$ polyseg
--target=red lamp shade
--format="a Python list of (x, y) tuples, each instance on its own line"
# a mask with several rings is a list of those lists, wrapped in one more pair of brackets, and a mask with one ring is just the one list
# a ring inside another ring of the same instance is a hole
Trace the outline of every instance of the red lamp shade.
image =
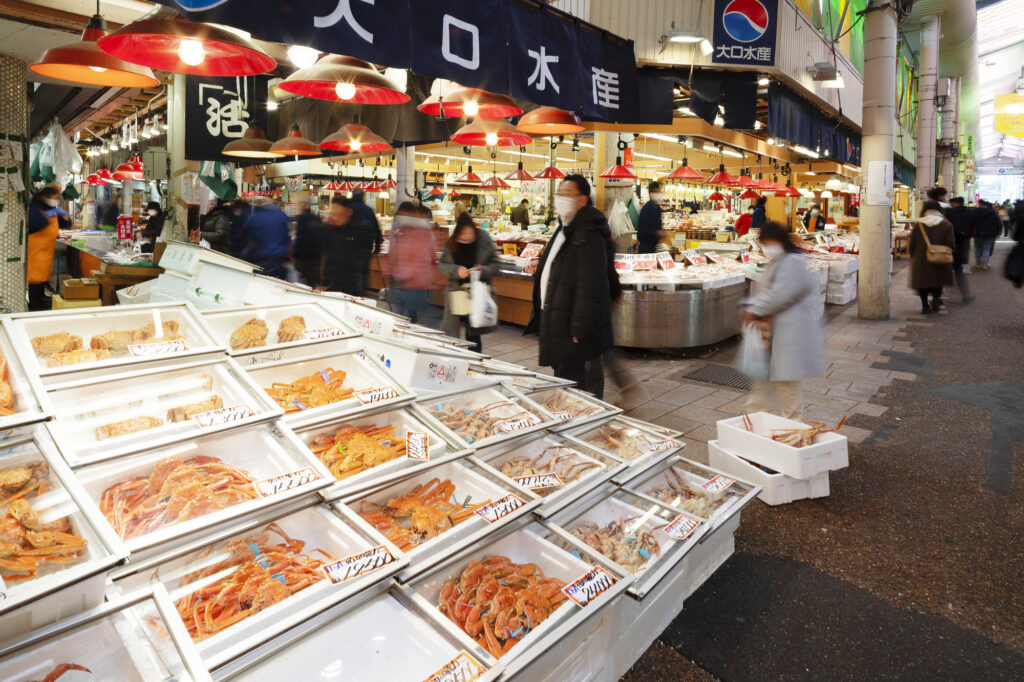
[(381, 182), (375, 179), (367, 184), (364, 191), (371, 192), (378, 192), (378, 193), (382, 191)]
[(142, 180), (144, 177), (144, 171), (141, 157), (137, 156), (133, 156), (126, 162), (118, 165), (113, 174), (113, 178), (119, 180), (131, 179), (136, 180)]
[(565, 174), (559, 169), (553, 166), (549, 166), (544, 169), (534, 177), (540, 179), (561, 179), (565, 177)]
[(759, 194), (751, 189), (747, 189), (740, 195), (739, 199), (758, 199), (762, 197)]
[(600, 174), (600, 177), (611, 179), (637, 179), (637, 176), (628, 168), (623, 165), (621, 156), (616, 158), (616, 161), (614, 165), (610, 167)]
[(758, 178), (755, 182), (754, 188), (764, 190), (769, 190), (772, 188), (772, 184), (770, 180), (762, 178)]
[(360, 104), (399, 104), (407, 102), (410, 98), (368, 62), (352, 57), (340, 55), (327, 55), (311, 66), (294, 72), (278, 85), (281, 89), (300, 96), (338, 102), (339, 101)]
[(345, 180), (338, 184), (335, 189), (337, 191), (351, 191), (356, 187), (353, 182)]
[(712, 201), (724, 201), (727, 197), (719, 192), (715, 191), (707, 197), (707, 200)]
[(458, 87), (443, 95), (431, 95), (416, 108), (421, 112), (433, 116), (442, 116), (451, 118), (476, 117), (487, 119), (500, 119), (519, 115), (523, 112), (509, 97), (474, 88)]
[(245, 76), (265, 73), (275, 68), (276, 61), (257, 47), (251, 40), (226, 28), (211, 24), (190, 22), (171, 10), (159, 10), (102, 37), (97, 41), (101, 50), (117, 58), (154, 69), (186, 74), (212, 76)]
[(387, 180), (382, 183), (382, 189), (384, 190), (397, 189), (397, 183), (394, 179), (389, 176)]
[(444, 191), (439, 188), (435, 186), (429, 190), (428, 195), (433, 196), (444, 196)]
[(530, 135), (518, 131), (512, 125), (503, 120), (493, 120), (486, 119), (473, 122), (462, 127), (451, 137), (452, 141), (462, 145), (485, 146), (520, 146), (529, 144), (533, 141)]
[(480, 184), (482, 180), (479, 175), (473, 172), (471, 164), (468, 168), (467, 172), (456, 178), (455, 182), (463, 184)]
[(321, 149), (345, 152), (378, 152), (392, 147), (388, 142), (374, 133), (365, 125), (357, 123), (350, 123), (343, 126), (335, 133), (324, 139), (319, 145)]
[(517, 181), (521, 182), (534, 180), (534, 177), (527, 172), (523, 167), (523, 163), (520, 161), (517, 169), (505, 177), (505, 180), (512, 181)]
[(523, 115), (516, 127), (519, 131), (533, 135), (555, 135), (574, 134), (585, 130), (580, 117), (574, 113), (548, 106), (541, 106)]
[(271, 152), (285, 156), (318, 156), (323, 153), (316, 144), (303, 136), (298, 125), (293, 123), (287, 136), (273, 143), (270, 149)]
[(44, 52), (37, 62), (27, 68), (38, 74), (59, 80), (85, 84), (111, 87), (142, 88), (158, 85), (159, 81), (149, 68), (116, 58), (100, 49), (96, 41), (108, 34), (105, 21), (98, 15), (93, 15), (84, 31), (80, 41), (52, 48)]
[(497, 176), (493, 176), (485, 181), (481, 185), (481, 187), (486, 188), (509, 188), (510, 186), (504, 180)]
[(462, 195), (453, 189), (449, 194), (449, 197), (452, 198), (457, 197)]
[(319, 189), (321, 191), (326, 192), (330, 192), (337, 191), (338, 187), (336, 181), (330, 181)]
[(283, 154), (271, 151), (272, 143), (266, 138), (262, 129), (255, 125), (250, 125), (241, 138), (233, 140), (225, 145), (221, 153), (225, 155), (246, 158), (280, 158)]
[(791, 186), (783, 186), (783, 188), (776, 192), (775, 196), (780, 197), (802, 197), (801, 193), (795, 188)]
[(735, 178), (725, 171), (724, 165), (720, 164), (719, 171), (715, 173), (705, 181), (705, 184), (709, 185), (736, 186), (736, 178)]
[(118, 179), (114, 177), (113, 171), (103, 168), (105, 169), (99, 169), (96, 173), (97, 177), (102, 180), (107, 181), (115, 181)]
[(704, 182), (704, 176), (696, 170), (689, 167), (687, 159), (684, 158), (682, 165), (674, 169), (664, 180), (694, 181)]
[(786, 191), (786, 186), (776, 181), (772, 182), (770, 187), (770, 191), (779, 192)]
[(736, 185), (743, 188), (751, 188), (755, 186), (755, 181), (749, 176), (745, 175), (741, 175), (736, 178)]

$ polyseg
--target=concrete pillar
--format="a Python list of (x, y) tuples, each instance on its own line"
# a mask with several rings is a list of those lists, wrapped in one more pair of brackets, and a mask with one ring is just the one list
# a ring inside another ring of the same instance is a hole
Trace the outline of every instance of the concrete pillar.
[(29, 148), (27, 136), (28, 118), (28, 105), (26, 87), (27, 64), (14, 57), (0, 54), (0, 130), (8, 135), (19, 135), (22, 143), (23, 158), (14, 159), (27, 189), (22, 193), (8, 191), (0, 196), (6, 215), (6, 223), (0, 222), (0, 247), (5, 258), (0, 259), (0, 312), (24, 312), (26, 308), (26, 273), (27, 203), (31, 189), (28, 184)]
[(395, 157), (396, 161), (396, 184), (397, 182), (396, 195), (398, 204), (411, 199), (414, 194), (415, 184), (415, 146), (397, 148)]
[(593, 140), (594, 146), (593, 161), (594, 175), (592, 185), (595, 191), (594, 200), (595, 205), (600, 211), (605, 211), (606, 195), (605, 181), (598, 176), (614, 161), (616, 149), (616, 137), (607, 133), (595, 132)]
[[(951, 92), (955, 99), (953, 113), (953, 132), (954, 142), (959, 145), (961, 137), (961, 122), (960, 118), (961, 106), (961, 77), (956, 77), (953, 81)], [(952, 172), (953, 180), (951, 190), (951, 196), (960, 196), (961, 188), (961, 172), (959, 166), (959, 156), (952, 160)]]
[(927, 190), (935, 186), (935, 156), (937, 132), (936, 127), (936, 109), (935, 102), (938, 66), (938, 50), (940, 21), (938, 17), (928, 17), (922, 20), (920, 39), (920, 68), (917, 131), (916, 181), (919, 198), (924, 200)]
[(170, 176), (168, 182), (168, 192), (169, 224), (165, 226), (164, 237), (183, 241), (187, 240), (188, 205), (181, 198), (182, 177), (186, 174), (188, 169), (185, 157), (185, 136), (186, 132), (185, 111), (185, 74), (173, 74), (173, 79), (167, 90), (168, 114), (167, 146), (170, 159)]
[(942, 148), (939, 158), (939, 172), (937, 184), (946, 188), (951, 191), (954, 183), (955, 165), (956, 161), (952, 153), (952, 147), (956, 141), (956, 112), (957, 102), (953, 79), (941, 78), (939, 82), (938, 93), (943, 102), (940, 111), (940, 132), (939, 139), (942, 144)]
[[(862, 124), (862, 169), (871, 184), (871, 174), (881, 168), (881, 163), (893, 164), (896, 88), (897, 24), (894, 10), (887, 4), (876, 9), (870, 5), (864, 19), (864, 88)], [(858, 279), (858, 316), (862, 319), (888, 319), (890, 315), (892, 196), (878, 198), (874, 203), (868, 204), (869, 197), (866, 193), (860, 209), (860, 257)]]

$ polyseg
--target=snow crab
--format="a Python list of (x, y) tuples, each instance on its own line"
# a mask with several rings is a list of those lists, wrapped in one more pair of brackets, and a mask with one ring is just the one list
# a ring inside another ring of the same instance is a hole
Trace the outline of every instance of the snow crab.
[(599, 407), (576, 398), (566, 391), (556, 389), (532, 396), (541, 406), (554, 413), (564, 412), (575, 418), (588, 416), (600, 411)]
[(87, 362), (95, 362), (106, 359), (110, 357), (110, 351), (105, 349), (79, 349), (67, 352), (59, 352), (46, 355), (47, 367), (57, 367), (84, 363)]
[(213, 395), (205, 400), (173, 408), (167, 411), (167, 422), (181, 422), (186, 421), (194, 415), (213, 410), (223, 408), (223, 400), (217, 395)]
[(725, 498), (718, 501), (711, 501), (706, 494), (692, 488), (675, 468), (669, 468), (665, 473), (666, 487), (655, 487), (645, 493), (660, 501), (687, 512), (706, 518), (710, 517)]
[(232, 350), (237, 350), (265, 346), (268, 333), (268, 328), (264, 320), (257, 318), (252, 318), (240, 326), (232, 332), (229, 342)]
[(510, 650), (527, 634), (549, 617), (566, 598), (561, 589), (567, 584), (556, 578), (548, 578), (536, 564), (515, 564), (507, 556), (492, 555), (470, 562), (459, 575), (444, 583), (440, 592), (438, 609), (495, 657), (501, 657)]
[(83, 348), (82, 337), (69, 334), (65, 331), (43, 336), (31, 337), (30, 342), (37, 357), (43, 358), (56, 353), (66, 353), (78, 350)]
[(650, 442), (645, 436), (637, 432), (607, 424), (582, 436), (583, 441), (630, 461), (634, 460), (646, 454), (644, 446)]
[(61, 663), (52, 669), (45, 677), (38, 681), (32, 680), (27, 682), (54, 682), (66, 673), (73, 670), (91, 673), (91, 670), (81, 665), (73, 663)]
[(309, 446), (311, 450), (328, 468), (336, 479), (340, 480), (405, 455), (406, 451), (406, 440), (397, 436), (394, 425), (378, 426), (374, 424), (362, 427), (344, 424), (333, 436), (320, 435)]
[[(825, 422), (808, 422), (808, 428), (782, 429), (771, 429), (769, 436), (772, 440), (788, 445), (799, 448), (805, 447), (813, 444), (815, 439), (819, 434), (838, 431), (845, 424), (846, 418), (845, 414), (837, 425), (831, 428), (826, 427)], [(746, 431), (754, 432), (753, 424), (745, 411), (743, 421)]]
[[(511, 478), (552, 473), (557, 474), (564, 484), (568, 484), (581, 478), (585, 472), (601, 467), (599, 463), (586, 460), (569, 446), (560, 445), (546, 448), (538, 455), (532, 459), (527, 456), (517, 456), (509, 459), (502, 463), (500, 467), (501, 473)], [(542, 496), (550, 494), (559, 488), (537, 488), (533, 492)]]
[(286, 414), (322, 406), (352, 398), (353, 389), (344, 387), (346, 371), (326, 368), (309, 376), (300, 378), (290, 383), (273, 383), (271, 388), (264, 389), (272, 399), (284, 409)]
[[(538, 419), (537, 415), (509, 400), (501, 400), (478, 408), (472, 407), (458, 408), (452, 403), (439, 403), (430, 410), (432, 415), (470, 444), (503, 433), (501, 423), (523, 418), (534, 420)], [(493, 412), (503, 408), (505, 412), (494, 416)]]
[(601, 554), (633, 573), (640, 571), (650, 559), (660, 555), (660, 545), (652, 533), (646, 530), (644, 521), (639, 517), (625, 519), (621, 518), (617, 521), (612, 521), (603, 526), (594, 522), (583, 522), (569, 532)]
[(418, 485), (408, 492), (390, 499), (382, 505), (362, 501), (360, 515), (378, 530), (385, 531), (388, 539), (404, 550), (433, 538), (471, 517), (476, 510), (490, 502), (489, 500), (470, 506), (459, 504), (454, 500), (455, 484), (450, 480), (441, 481), (437, 476), (426, 484)]
[(224, 463), (218, 458), (200, 455), (184, 460), (174, 457), (166, 458), (156, 465), (149, 477), (133, 477), (109, 487), (101, 494), (100, 509), (122, 540), (138, 537), (162, 527), (196, 518), (258, 497), (251, 477), (244, 471)]

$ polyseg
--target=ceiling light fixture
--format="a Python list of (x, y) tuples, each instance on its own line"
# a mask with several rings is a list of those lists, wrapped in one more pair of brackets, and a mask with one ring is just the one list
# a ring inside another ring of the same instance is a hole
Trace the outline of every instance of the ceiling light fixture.
[(474, 117), (489, 119), (498, 119), (521, 115), (524, 111), (509, 97), (474, 88), (459, 86), (444, 92), (430, 96), (416, 107), (420, 112), (437, 117), (453, 118)]
[(379, 105), (399, 104), (409, 101), (410, 97), (399, 89), (393, 82), (382, 74), (370, 63), (353, 57), (341, 55), (326, 55), (311, 66), (296, 71), (281, 82), (278, 87), (292, 94), (329, 101)]
[(301, 69), (310, 67), (316, 63), (319, 57), (320, 52), (315, 49), (299, 45), (290, 45), (287, 50), (288, 59), (297, 67)]
[(247, 158), (278, 158), (284, 155), (271, 151), (272, 144), (266, 137), (262, 129), (255, 125), (250, 125), (241, 138), (233, 140), (227, 143), (222, 150), (223, 155)]
[(321, 149), (345, 152), (376, 152), (391, 148), (390, 144), (384, 139), (372, 132), (367, 126), (357, 123), (349, 123), (341, 127), (338, 131), (324, 139), (319, 145)]
[(532, 137), (519, 131), (506, 121), (499, 119), (480, 119), (462, 127), (452, 135), (451, 140), (461, 145), (486, 146), (520, 146), (532, 143)]
[(574, 113), (548, 106), (542, 106), (523, 115), (516, 127), (519, 131), (534, 135), (553, 135), (574, 134), (585, 130), (580, 117)]
[(321, 155), (323, 151), (313, 142), (305, 138), (302, 134), (298, 124), (293, 123), (287, 136), (274, 142), (270, 149), (271, 152), (277, 153), (287, 156), (303, 156), (308, 157)]

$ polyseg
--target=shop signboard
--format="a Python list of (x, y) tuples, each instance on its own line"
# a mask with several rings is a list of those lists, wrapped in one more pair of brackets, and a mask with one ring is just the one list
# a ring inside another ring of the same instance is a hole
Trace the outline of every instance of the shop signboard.
[(1024, 95), (1018, 94), (995, 95), (994, 129), (998, 132), (1020, 138), (1024, 138)]
[(716, 64), (747, 65), (767, 67), (775, 65), (779, 7), (778, 0), (715, 0), (712, 62)]
[(267, 110), (265, 104), (267, 100), (269, 76), (241, 77), (209, 77), (187, 75), (186, 80), (185, 114), (184, 119), (186, 123), (185, 155), (188, 160), (235, 161), (239, 159), (220, 154), (225, 144), (242, 137), (250, 125), (258, 125), (261, 129), (267, 130)]

